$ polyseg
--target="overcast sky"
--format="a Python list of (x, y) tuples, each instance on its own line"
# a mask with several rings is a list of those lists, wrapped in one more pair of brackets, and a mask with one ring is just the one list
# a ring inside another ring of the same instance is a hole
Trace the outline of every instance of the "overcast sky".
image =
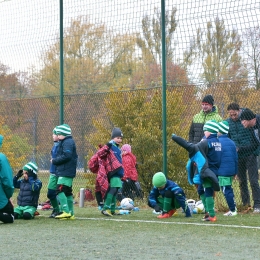
[[(39, 59), (40, 54), (59, 38), (59, 0), (12, 0), (6, 1), (0, 0), (0, 62), (11, 67), (11, 71), (25, 71), (33, 64), (37, 70), (42, 66)], [(165, 0), (166, 9), (172, 10), (172, 6), (177, 6), (177, 14), (178, 26), (174, 37), (179, 58), (181, 58), (181, 54), (188, 44), (191, 37), (195, 35), (197, 27), (205, 28), (208, 21), (212, 21), (217, 17), (225, 20), (225, 24), (229, 29), (236, 28), (241, 32), (246, 28), (259, 25), (258, 20), (260, 16), (260, 5), (259, 0), (250, 1), (248, 0), (181, 0), (177, 1), (169, 0)], [(92, 23), (104, 23), (115, 32), (121, 32), (121, 33), (141, 31), (141, 21), (144, 15), (149, 15), (153, 14), (154, 7), (160, 8), (161, 4), (160, 0), (74, 0), (64, 0), (64, 27), (68, 26), (71, 20), (79, 15), (88, 15)]]

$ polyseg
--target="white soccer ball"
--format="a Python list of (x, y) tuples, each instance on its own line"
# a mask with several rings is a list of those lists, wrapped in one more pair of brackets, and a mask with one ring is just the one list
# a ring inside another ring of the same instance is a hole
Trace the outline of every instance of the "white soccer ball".
[(134, 207), (134, 201), (130, 198), (124, 198), (121, 202), (120, 204), (122, 209), (127, 210), (132, 210)]
[(199, 201), (197, 201), (194, 208), (193, 213), (196, 214), (204, 214), (205, 213), (205, 209), (203, 204), (201, 200)]

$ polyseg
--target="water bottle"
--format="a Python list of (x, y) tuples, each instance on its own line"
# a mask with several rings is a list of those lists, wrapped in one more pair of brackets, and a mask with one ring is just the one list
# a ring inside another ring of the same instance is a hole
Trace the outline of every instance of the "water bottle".
[(123, 215), (127, 215), (131, 213), (129, 210), (121, 210), (123, 209), (119, 210), (120, 214)]

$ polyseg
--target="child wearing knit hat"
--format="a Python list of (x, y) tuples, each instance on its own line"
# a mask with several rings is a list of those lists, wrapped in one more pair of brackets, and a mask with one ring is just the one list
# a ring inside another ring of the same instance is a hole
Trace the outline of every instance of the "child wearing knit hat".
[(104, 203), (103, 209), (101, 212), (103, 215), (108, 216), (119, 215), (120, 213), (116, 211), (116, 200), (118, 192), (118, 190), (122, 188), (122, 183), (121, 179), (124, 175), (124, 170), (122, 166), (122, 153), (120, 147), (119, 147), (122, 142), (122, 139), (123, 135), (121, 129), (117, 127), (114, 127), (111, 134), (111, 138), (112, 138), (105, 146), (106, 152), (104, 157), (102, 158), (104, 159), (109, 157), (109, 154), (112, 154), (114, 159), (116, 160), (115, 164), (120, 165), (120, 167), (119, 167), (114, 170), (110, 172), (106, 172), (108, 181), (109, 183), (109, 187), (107, 191)]
[(220, 186), (222, 191), (224, 195), (229, 208), (228, 212), (223, 215), (225, 216), (237, 216), (236, 202), (235, 204), (234, 194), (232, 186), (233, 177), (237, 174), (237, 170), (238, 158), (235, 143), (228, 137), (229, 125), (228, 121), (219, 122), (219, 129), (218, 138), (221, 144), (221, 162), (220, 166), (218, 170), (218, 177)]
[(138, 173), (136, 167), (136, 157), (132, 152), (131, 145), (129, 144), (125, 144), (121, 147), (122, 155), (122, 162), (124, 170), (124, 175), (122, 179), (123, 183), (122, 192), (122, 196), (125, 198), (130, 198), (134, 200), (136, 196), (140, 198), (143, 198), (143, 194), (141, 189), (140, 188), (140, 184), (138, 181)]
[[(53, 208), (53, 210), (50, 216), (48, 217), (53, 218), (54, 218), (59, 214), (60, 214), (59, 204), (57, 198), (56, 190), (57, 186), (58, 178), (56, 170), (56, 166), (52, 163), (51, 162), (50, 169), (50, 174), (47, 189), (48, 187), (47, 196)], [(59, 142), (58, 136), (57, 133), (57, 128), (56, 126), (53, 130), (52, 138), (54, 143), (52, 148), (51, 151), (51, 158), (56, 158), (57, 154), (57, 150)]]
[(51, 163), (56, 166), (56, 175), (58, 176), (57, 185), (57, 194), (62, 212), (61, 214), (55, 216), (55, 219), (68, 219), (73, 220), (75, 219), (74, 212), (72, 186), (74, 178), (76, 175), (76, 171), (78, 155), (77, 156), (76, 146), (75, 142), (71, 134), (71, 127), (67, 124), (63, 124), (58, 126), (57, 126), (55, 130), (59, 140), (59, 144), (58, 144), (56, 157), (51, 159)]
[(176, 183), (166, 178), (163, 172), (157, 172), (153, 177), (152, 182), (154, 186), (151, 191), (148, 198), (148, 206), (152, 208), (157, 212), (162, 212), (157, 218), (169, 218), (175, 213), (177, 209), (181, 207), (186, 217), (191, 217), (191, 213), (187, 204), (185, 194), (182, 188)]
[[(40, 191), (42, 187), (42, 182), (37, 178), (38, 166), (33, 162), (29, 162), (24, 165), (22, 169), (18, 171), (17, 175), (13, 179), (13, 184), (15, 188), (20, 189), (17, 199), (18, 206), (14, 209), (14, 218), (19, 219), (24, 218), (22, 219), (28, 220), (34, 218), (34, 215), (37, 209), (39, 196), (40, 196)], [(22, 180), (20, 178), (23, 176)]]
[[(221, 159), (221, 144), (217, 138), (217, 134), (219, 130), (219, 126), (216, 120), (209, 120), (203, 125), (204, 136), (203, 140), (197, 144), (189, 143), (184, 139), (173, 134), (172, 139), (189, 152), (189, 157), (193, 159), (189, 168), (194, 168), (194, 162), (196, 162), (196, 167), (198, 167), (196, 171), (193, 171), (190, 183), (197, 184), (197, 191), (201, 200), (202, 200), (206, 213), (202, 221), (209, 221), (213, 222), (217, 221), (214, 208), (214, 198), (213, 200), (214, 191), (219, 190), (219, 185), (217, 177), (218, 169), (220, 165)], [(199, 175), (199, 179), (198, 183), (194, 183), (194, 178)], [(197, 156), (197, 158), (193, 157)]]
[[(219, 131), (219, 126), (217, 120), (209, 120), (204, 124), (203, 129), (205, 137), (201, 143), (205, 142), (208, 144), (203, 147), (203, 143), (201, 146), (205, 153), (207, 157), (209, 169), (217, 175), (221, 160), (221, 144), (218, 140), (217, 135)], [(214, 206), (214, 190), (211, 181), (204, 179), (202, 184), (199, 185), (197, 190), (206, 210), (205, 217), (201, 220), (214, 222), (217, 220), (216, 218)]]

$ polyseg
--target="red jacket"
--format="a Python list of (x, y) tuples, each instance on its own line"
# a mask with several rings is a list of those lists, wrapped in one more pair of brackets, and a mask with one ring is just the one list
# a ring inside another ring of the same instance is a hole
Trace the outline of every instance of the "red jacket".
[(132, 179), (130, 180), (137, 181), (138, 179), (138, 173), (136, 167), (136, 159), (135, 155), (129, 152), (127, 153), (123, 153), (122, 156), (122, 160), (124, 171), (124, 177), (122, 179), (123, 181), (127, 179)]
[(88, 163), (88, 164), (90, 171), (97, 174), (95, 186), (95, 191), (101, 191), (101, 192), (103, 199), (109, 187), (109, 183), (107, 175), (108, 173), (116, 171), (118, 168), (122, 167), (121, 163), (118, 161), (113, 152), (110, 152), (110, 149), (105, 145), (99, 149), (91, 158)]

